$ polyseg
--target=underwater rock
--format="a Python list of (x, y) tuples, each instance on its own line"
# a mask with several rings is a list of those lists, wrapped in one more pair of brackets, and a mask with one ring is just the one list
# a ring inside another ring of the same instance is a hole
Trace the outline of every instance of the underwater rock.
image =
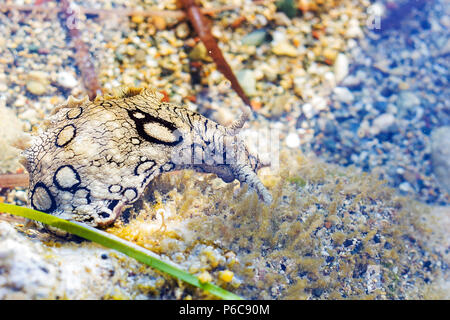
[[(0, 300), (19, 299), (102, 299), (114, 293), (118, 296), (123, 291), (118, 284), (116, 269), (120, 269), (119, 258), (123, 261), (130, 261), (132, 267), (135, 261), (120, 254), (93, 243), (87, 243), (65, 242), (53, 245), (51, 238), (47, 239), (45, 234), (41, 235), (33, 230), (27, 234), (21, 232), (19, 227), (4, 221), (0, 221), (0, 271)], [(104, 259), (110, 255), (119, 259)], [(137, 275), (137, 278), (142, 278), (142, 275)], [(123, 292), (122, 297), (128, 297)], [(127, 277), (122, 277), (122, 282)], [(36, 239), (36, 235), (41, 237)]]
[(335, 87), (333, 91), (335, 99), (341, 102), (348, 104), (352, 103), (354, 99), (354, 97), (352, 93), (348, 88), (344, 87)]
[(301, 142), (299, 137), (298, 133), (294, 132), (292, 132), (288, 134), (285, 141), (286, 141), (286, 145), (290, 148), (297, 148), (299, 147)]
[(296, 16), (297, 10), (296, 2), (293, 0), (278, 0), (275, 4), (278, 11), (280, 11), (284, 13), (287, 17), (292, 18)]
[(33, 244), (29, 239), (25, 239), (17, 232), (13, 226), (4, 221), (0, 221), (0, 268), (2, 272), (0, 276), (0, 299), (43, 299), (52, 297), (52, 292), (57, 281), (55, 266), (51, 266), (42, 258), (42, 243)]
[(183, 22), (178, 25), (175, 30), (176, 36), (181, 39), (184, 39), (189, 35), (190, 31), (188, 24), (185, 22)]
[(78, 82), (75, 77), (71, 73), (63, 71), (63, 72), (58, 73), (57, 78), (57, 84), (65, 88), (69, 88), (70, 89), (75, 87), (78, 83)]
[(285, 41), (280, 41), (282, 42), (277, 42), (273, 45), (272, 52), (277, 55), (280, 56), (298, 57), (298, 52), (296, 48), (292, 45)]
[(29, 92), (35, 95), (42, 95), (46, 93), (46, 85), (40, 82), (33, 80), (31, 80), (26, 83), (26, 87)]
[(372, 133), (376, 135), (377, 134), (381, 132), (388, 132), (395, 123), (396, 119), (395, 118), (392, 114), (388, 113), (384, 113), (379, 116), (373, 120), (373, 124), (371, 129)]
[(4, 173), (6, 172), (15, 173), (20, 166), (18, 159), (19, 155), (19, 150), (13, 147), (12, 144), (23, 135), (22, 128), (22, 124), (20, 121), (12, 111), (12, 110), (4, 106), (0, 100), (0, 151), (0, 167)]
[(236, 75), (238, 80), (244, 91), (248, 96), (253, 96), (257, 93), (256, 88), (256, 82), (253, 71), (248, 69), (242, 69), (244, 70), (239, 70)]
[(44, 72), (38, 71), (32, 71), (28, 74), (27, 78), (26, 87), (29, 92), (35, 95), (42, 95), (46, 93), (47, 92), (47, 88), (49, 84), (48, 78), (48, 74)]
[(431, 134), (431, 140), (430, 138), (431, 148), (432, 164), (433, 172), (443, 188), (445, 189), (447, 193), (450, 193), (450, 126), (444, 126), (434, 130)]
[(191, 60), (198, 61), (202, 60), (203, 61), (210, 62), (213, 60), (212, 59), (208, 54), (207, 50), (203, 42), (198, 42), (190, 52), (189, 55), (188, 55)]
[(342, 53), (339, 53), (337, 57), (334, 66), (334, 71), (337, 84), (338, 83), (344, 79), (347, 75), (349, 71), (349, 61), (346, 55)]
[(266, 37), (267, 33), (264, 29), (258, 29), (260, 30), (256, 30), (243, 37), (242, 41), (241, 41), (243, 45), (252, 46), (258, 46), (263, 43)]

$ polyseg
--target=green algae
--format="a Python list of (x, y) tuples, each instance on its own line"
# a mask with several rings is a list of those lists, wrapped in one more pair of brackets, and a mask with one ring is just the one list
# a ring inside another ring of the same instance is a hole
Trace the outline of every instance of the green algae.
[[(401, 299), (424, 298), (429, 287), (439, 271), (437, 267), (424, 271), (423, 264), (425, 259), (430, 259), (433, 266), (442, 263), (442, 257), (438, 254), (432, 254), (433, 248), (427, 247), (428, 230), (423, 227), (421, 217), (430, 209), (409, 199), (400, 197), (375, 175), (363, 174), (352, 168), (342, 168), (305, 158), (300, 154), (281, 154), (282, 167), (288, 168), (285, 161), (291, 159), (288, 170), (277, 173), (277, 182), (270, 188), (274, 198), (273, 204), (269, 207), (261, 203), (256, 196), (235, 184), (224, 184), (212, 174), (207, 176), (194, 173), (178, 173), (162, 176), (153, 183), (152, 189), (161, 191), (163, 207), (170, 207), (175, 214), (166, 224), (185, 246), (177, 251), (195, 261), (192, 251), (198, 244), (207, 244), (223, 253), (234, 252), (237, 262), (230, 269), (240, 281), (236, 292), (245, 298), (254, 299)], [(218, 273), (229, 266), (221, 260), (213, 266), (207, 261), (202, 265), (214, 278), (218, 278)], [(184, 230), (170, 227), (182, 221)], [(175, 252), (164, 250), (160, 253), (169, 255)], [(262, 176), (263, 182), (271, 177)], [(297, 165), (291, 165), (296, 157)]]

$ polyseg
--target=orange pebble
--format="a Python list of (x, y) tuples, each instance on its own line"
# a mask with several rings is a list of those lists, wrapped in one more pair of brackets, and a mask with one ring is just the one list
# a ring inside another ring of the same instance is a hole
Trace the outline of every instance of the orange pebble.
[(188, 100), (194, 103), (196, 102), (196, 96), (192, 95), (190, 95), (186, 97)]
[(169, 102), (170, 100), (169, 96), (166, 91), (162, 90), (159, 92), (162, 93), (164, 96), (161, 101), (164, 102)]
[(312, 35), (315, 39), (319, 39), (320, 37), (320, 32), (316, 30), (314, 30), (312, 31)]
[(260, 109), (261, 109), (262, 105), (262, 103), (260, 101), (252, 100), (250, 103), (252, 107), (252, 109), (256, 111)]
[(232, 28), (236, 28), (240, 26), (246, 19), (244, 16), (241, 16), (239, 17), (232, 22), (231, 25)]
[(18, 168), (16, 171), (17, 174), (21, 174), (24, 173), (24, 169), (22, 168)]

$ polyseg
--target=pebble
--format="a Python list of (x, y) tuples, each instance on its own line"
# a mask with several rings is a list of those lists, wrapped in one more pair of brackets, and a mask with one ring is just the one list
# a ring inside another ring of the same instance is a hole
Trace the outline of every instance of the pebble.
[(147, 59), (147, 52), (145, 50), (141, 49), (137, 49), (136, 51), (135, 58), (136, 62), (141, 63), (145, 63)]
[(243, 45), (252, 46), (258, 46), (263, 43), (266, 37), (267, 33), (264, 29), (258, 29), (260, 30), (256, 30), (243, 37), (243, 39), (241, 41)]
[(145, 18), (141, 15), (133, 15), (131, 19), (132, 21), (133, 22), (137, 24), (139, 24), (145, 21)]
[(257, 94), (256, 87), (256, 81), (252, 70), (246, 69), (245, 69), (238, 71), (238, 72), (236, 76), (244, 91), (248, 96), (253, 96)]
[(41, 82), (34, 80), (28, 80), (26, 84), (26, 87), (29, 92), (35, 95), (41, 95), (45, 94), (47, 90), (46, 85)]
[(409, 91), (403, 91), (399, 94), (397, 102), (399, 108), (410, 109), (419, 106), (421, 102), (419, 98), (413, 93)]
[(404, 182), (400, 184), (399, 187), (400, 190), (407, 193), (412, 192), (414, 192), (414, 190), (411, 185), (411, 184), (407, 182)]
[(296, 57), (298, 56), (298, 52), (296, 48), (292, 45), (285, 41), (281, 42), (278, 42), (273, 45), (272, 50), (273, 53), (279, 56), (283, 56)]
[(345, 34), (347, 38), (362, 38), (363, 36), (363, 32), (359, 24), (359, 21), (356, 19), (351, 19), (348, 23), (348, 29), (347, 29)]
[(445, 189), (447, 193), (450, 193), (450, 126), (444, 126), (437, 129), (433, 130), (430, 141), (431, 147), (432, 169), (441, 186)]
[(354, 97), (350, 90), (348, 88), (344, 87), (336, 87), (333, 91), (335, 99), (338, 101), (343, 102), (349, 104), (353, 102), (354, 101)]
[(188, 24), (185, 22), (183, 22), (176, 27), (175, 32), (176, 36), (181, 39), (183, 39), (187, 38), (190, 33), (190, 30)]
[(381, 115), (374, 119), (372, 128), (374, 132), (372, 133), (377, 134), (380, 132), (388, 132), (393, 124), (395, 123), (395, 118), (392, 114), (388, 113), (385, 113)]
[(322, 53), (323, 57), (329, 61), (330, 63), (334, 63), (338, 54), (339, 53), (335, 50), (327, 47), (327, 48), (324, 49)]
[(299, 147), (301, 142), (299, 136), (296, 132), (292, 132), (288, 134), (285, 140), (286, 144), (289, 148), (297, 148)]
[(197, 61), (201, 60), (206, 61), (210, 61), (212, 60), (208, 54), (207, 50), (203, 43), (204, 42), (198, 42), (190, 52), (189, 55), (188, 55), (191, 60)]
[(309, 103), (307, 103), (302, 106), (303, 115), (304, 114), (306, 118), (310, 119), (311, 118), (315, 115), (315, 112), (313, 106)]
[(58, 73), (57, 78), (57, 83), (61, 86), (65, 88), (74, 88), (78, 83), (77, 79), (74, 77), (72, 73), (67, 72), (63, 71), (63, 72)]
[(338, 83), (342, 81), (347, 75), (349, 71), (349, 63), (348, 59), (346, 55), (342, 53), (339, 53), (337, 57), (334, 66), (334, 71), (337, 84)]
[(24, 203), (27, 203), (28, 199), (27, 192), (22, 190), (17, 190), (15, 194), (16, 198)]
[(152, 20), (153, 20), (153, 23), (157, 30), (165, 30), (167, 26), (166, 19), (162, 17), (158, 16), (154, 16)]

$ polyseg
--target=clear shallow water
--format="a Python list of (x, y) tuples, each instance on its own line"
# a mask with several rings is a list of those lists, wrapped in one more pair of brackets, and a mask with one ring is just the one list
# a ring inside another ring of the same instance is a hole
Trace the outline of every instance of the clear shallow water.
[[(255, 112), (249, 131), (274, 124), (280, 131), (280, 149), (293, 149), (315, 154), (328, 163), (356, 166), (366, 171), (377, 172), (400, 192), (430, 204), (447, 204), (446, 183), (436, 172), (447, 173), (445, 161), (436, 161), (436, 151), (447, 151), (448, 133), (436, 129), (448, 127), (448, 5), (443, 1), (431, 1), (417, 9), (400, 10), (389, 18), (389, 12), (396, 12), (393, 2), (385, 2), (387, 9), (385, 18), (381, 18), (381, 30), (366, 30), (371, 13), (349, 1), (349, 10), (328, 8), (312, 13), (298, 13), (292, 18), (287, 18), (274, 9), (266, 11), (259, 5), (244, 6), (239, 10), (224, 12), (214, 18), (214, 30), (233, 68), (246, 80)], [(440, 271), (449, 272), (445, 257), (447, 234), (435, 243), (423, 242), (421, 213), (429, 211), (403, 200), (391, 200), (385, 189), (372, 189), (376, 180), (361, 180), (351, 169), (349, 177), (330, 166), (304, 160), (302, 168), (293, 156), (283, 162), (284, 168), (298, 166), (294, 176), (284, 183), (279, 205), (271, 211), (264, 211), (259, 203), (246, 200), (242, 193), (235, 197), (231, 189), (211, 190), (211, 185), (198, 176), (187, 178), (179, 174), (169, 187), (184, 186), (183, 194), (166, 190), (163, 183), (159, 190), (165, 198), (164, 209), (178, 214), (166, 217), (169, 229), (182, 223), (193, 222), (190, 226), (177, 231), (181, 242), (151, 231), (160, 227), (159, 222), (141, 215), (143, 221), (128, 213), (124, 214), (125, 227), (115, 231), (122, 236), (141, 230), (145, 239), (162, 239), (177, 245), (165, 248), (167, 256), (182, 257), (187, 268), (200, 261), (202, 267), (211, 268), (208, 262), (199, 260), (203, 251), (224, 265), (230, 249), (243, 263), (234, 270), (237, 278), (245, 280), (239, 290), (253, 297), (274, 298), (285, 297), (289, 288), (293, 298), (345, 298), (366, 295), (377, 298), (423, 297), (422, 285), (440, 283), (433, 277)], [(85, 15), (79, 26), (101, 84), (107, 89), (123, 84), (139, 86), (148, 83), (166, 93), (171, 102), (183, 104), (223, 123), (237, 118), (240, 101), (204, 53), (192, 53), (198, 45), (189, 25), (113, 15), (107, 18), (91, 13)], [(18, 129), (30, 132), (39, 126), (55, 107), (71, 95), (82, 97), (86, 92), (81, 71), (76, 62), (77, 50), (60, 16), (48, 13), (16, 12), (12, 10), (0, 14), (1, 43), (0, 103), (13, 117), (1, 128), (12, 128), (18, 120)], [(80, 253), (79, 245), (70, 245), (76, 261), (111, 261), (90, 250)], [(18, 188), (9, 192), (2, 189), (2, 195), (9, 201), (24, 205), (27, 200), (26, 188)], [(242, 46), (243, 39), (256, 31), (265, 35), (250, 46)], [(109, 7), (142, 5), (141, 1), (109, 1)], [(194, 243), (184, 236), (192, 231), (200, 234), (207, 245)], [(330, 205), (344, 184), (347, 194), (341, 203)], [(210, 217), (210, 197), (219, 196), (218, 205)], [(88, 8), (101, 7), (94, 1), (79, 1), (78, 5)], [(184, 194), (201, 208), (185, 205)], [(52, 261), (41, 259), (40, 264), (52, 269)], [(436, 220), (445, 228), (445, 212)], [(278, 177), (264, 182), (273, 189)], [(238, 22), (242, 15), (248, 18), (240, 27)], [(368, 191), (356, 202), (360, 190)], [(255, 274), (244, 268), (248, 262)], [(383, 21), (388, 23), (388, 30), (383, 30)], [(212, 245), (220, 237), (221, 246)], [(324, 167), (329, 176), (321, 177)], [(424, 2), (399, 2), (420, 5)], [(24, 239), (19, 233), (17, 243)], [(215, 277), (219, 270), (211, 269)], [(418, 220), (408, 219), (409, 214)]]

